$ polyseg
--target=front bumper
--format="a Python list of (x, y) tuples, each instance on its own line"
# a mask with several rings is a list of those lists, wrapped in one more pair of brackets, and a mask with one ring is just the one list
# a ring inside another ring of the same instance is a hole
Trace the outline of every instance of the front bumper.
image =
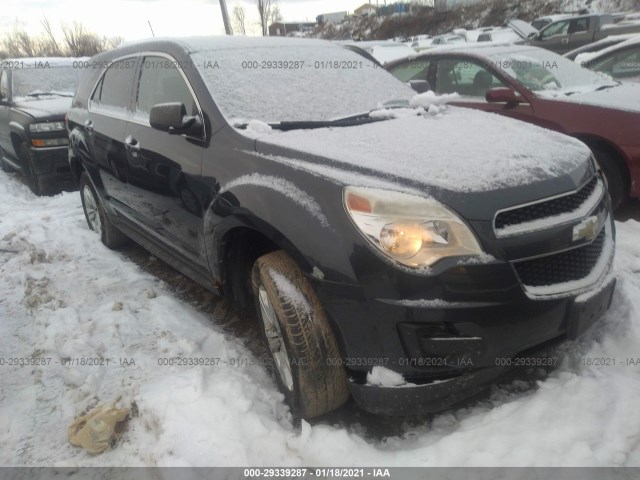
[[(481, 264), (454, 265), (434, 275), (425, 276), (389, 271), (369, 275), (366, 285), (347, 285), (312, 279), (315, 289), (331, 320), (341, 348), (342, 358), (328, 360), (343, 365), (351, 377), (349, 387), (355, 401), (365, 410), (384, 415), (410, 415), (437, 412), (469, 398), (513, 372), (516, 367), (554, 367), (556, 360), (545, 355), (544, 350), (551, 345), (578, 337), (609, 309), (616, 282), (611, 275), (613, 257), (614, 227), (612, 218), (606, 214), (601, 232), (605, 237), (598, 260), (581, 288), (562, 293), (560, 284), (556, 293), (545, 295), (533, 295), (523, 282), (517, 262), (496, 260)], [(377, 366), (385, 367), (403, 375), (411, 387), (382, 388), (366, 384), (367, 373)], [(559, 256), (566, 261), (570, 252), (559, 252)], [(593, 242), (575, 248), (589, 249)], [(572, 225), (561, 228), (572, 232)]]
[[(399, 416), (428, 414), (442, 411), (479, 394), (497, 382), (505, 381), (524, 369), (535, 368), (547, 368), (557, 366), (560, 360), (553, 352), (552, 348), (563, 341), (576, 338), (592, 325), (609, 308), (616, 282), (613, 278), (602, 287), (600, 291), (583, 302), (570, 301), (562, 322), (561, 333), (555, 337), (539, 345), (512, 356), (502, 356), (497, 352), (493, 357), (493, 365), (471, 367), (456, 376), (445, 379), (399, 387), (387, 387), (373, 386), (352, 378), (348, 385), (353, 399), (361, 408), (374, 414)], [(461, 355), (459, 350), (455, 355)]]
[(74, 180), (68, 160), (68, 146), (64, 146), (43, 148), (30, 147), (30, 151), (31, 161), (35, 175), (40, 186), (41, 191), (70, 190), (76, 188)]

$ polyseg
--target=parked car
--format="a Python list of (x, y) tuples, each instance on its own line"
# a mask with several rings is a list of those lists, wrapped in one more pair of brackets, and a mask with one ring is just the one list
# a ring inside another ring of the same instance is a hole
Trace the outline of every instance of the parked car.
[[(577, 140), (501, 117), (453, 107), (436, 116), (410, 105), (415, 93), (366, 58), (330, 42), (284, 38), (212, 37), (140, 41), (94, 57), (68, 112), (70, 166), (77, 179), (87, 222), (106, 246), (114, 248), (131, 238), (207, 288), (240, 306), (254, 305), (270, 353), (277, 383), (294, 409), (307, 418), (338, 408), (351, 395), (360, 406), (375, 413), (403, 415), (441, 410), (475, 394), (511, 371), (516, 359), (537, 359), (551, 343), (577, 337), (607, 310), (616, 281), (610, 276), (614, 242), (614, 225), (605, 184), (590, 151)], [(264, 62), (284, 62), (277, 69)]]
[(630, 196), (640, 198), (640, 138), (637, 133), (640, 120), (640, 90), (637, 86), (620, 84), (581, 67), (575, 63), (552, 52), (533, 47), (514, 45), (467, 48), (450, 48), (445, 51), (425, 53), (389, 64), (386, 68), (399, 79), (406, 82), (427, 81), (437, 94), (456, 93), (461, 96), (450, 103), (457, 105), (497, 113), (571, 135), (583, 141), (591, 148), (607, 178), (614, 207), (618, 207)]
[(511, 43), (522, 40), (521, 36), (514, 31), (510, 28), (501, 28), (499, 29), (495, 29), (491, 31), (485, 32), (480, 34), (477, 39), (477, 42), (490, 42)]
[(582, 66), (601, 73), (605, 73), (617, 81), (639, 83), (640, 81), (640, 33), (627, 40), (600, 51), (589, 59), (581, 62)]
[(583, 46), (570, 51), (563, 55), (564, 57), (581, 64), (581, 62), (586, 61), (596, 56), (601, 51), (635, 37), (640, 34), (634, 33), (635, 34), (618, 35), (614, 35), (606, 37), (600, 40)]
[(53, 58), (18, 58), (0, 60), (0, 165), (4, 171), (17, 170), (24, 175), (26, 182), (33, 192), (39, 195), (58, 192), (63, 188), (69, 188), (74, 184), (67, 160), (67, 134), (64, 122), (64, 116), (69, 107), (81, 73), (83, 59)]
[(536, 35), (525, 41), (524, 44), (544, 48), (561, 54), (612, 35), (618, 35), (630, 33), (640, 33), (640, 23), (628, 22), (616, 22), (612, 15), (604, 14), (591, 14), (578, 16), (554, 22), (546, 26)]
[(460, 35), (450, 34), (443, 35), (435, 36), (431, 44), (434, 46), (451, 45), (451, 44), (466, 43), (466, 41), (464, 37)]

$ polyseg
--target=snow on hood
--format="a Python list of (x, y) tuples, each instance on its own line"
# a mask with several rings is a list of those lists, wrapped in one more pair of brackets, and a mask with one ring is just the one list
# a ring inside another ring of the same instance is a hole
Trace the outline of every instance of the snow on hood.
[(463, 108), (446, 107), (446, 111), (437, 115), (409, 116), (352, 127), (332, 128), (283, 132), (274, 131), (258, 138), (257, 149), (263, 143), (305, 152), (356, 167), (369, 168), (390, 176), (399, 177), (456, 192), (488, 191), (500, 188), (531, 184), (557, 176), (572, 173), (590, 159), (590, 151), (584, 144), (567, 136), (497, 115)]
[(568, 96), (559, 92), (549, 91), (536, 93), (548, 99), (557, 100), (606, 108), (611, 108), (626, 111), (640, 113), (640, 85), (631, 83), (618, 85), (607, 89), (596, 91), (588, 91)]

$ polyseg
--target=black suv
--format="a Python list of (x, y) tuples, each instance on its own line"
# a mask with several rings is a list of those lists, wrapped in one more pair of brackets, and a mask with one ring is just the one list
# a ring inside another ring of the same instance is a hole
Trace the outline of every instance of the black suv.
[(23, 58), (0, 60), (0, 165), (4, 171), (15, 170), (21, 172), (32, 191), (37, 194), (55, 193), (66, 187), (73, 187), (73, 180), (67, 158), (67, 133), (64, 120), (81, 75), (80, 59), (50, 58)]
[(614, 247), (614, 228), (606, 186), (589, 150), (575, 139), (505, 118), (471, 110), (429, 104), (430, 92), (414, 98), (414, 92), (366, 58), (329, 42), (301, 39), (211, 38), (141, 41), (95, 57), (77, 92), (68, 115), (70, 165), (77, 179), (88, 224), (108, 247), (116, 247), (130, 238), (209, 289), (242, 306), (255, 306), (270, 351), (277, 381), (289, 402), (302, 416), (313, 417), (338, 407), (351, 395), (365, 410), (387, 414), (413, 414), (440, 410), (474, 394), (511, 371), (515, 364), (546, 365), (553, 361), (540, 355), (549, 344), (578, 336), (608, 309), (615, 283), (610, 273)]

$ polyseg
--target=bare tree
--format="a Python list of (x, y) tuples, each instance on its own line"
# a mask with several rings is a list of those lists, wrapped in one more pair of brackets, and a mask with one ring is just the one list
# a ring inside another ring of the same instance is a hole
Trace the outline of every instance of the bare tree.
[(246, 13), (244, 8), (240, 3), (236, 3), (233, 8), (232, 14), (233, 20), (233, 26), (235, 31), (242, 35), (246, 35)]
[(283, 17), (281, 13), (280, 8), (276, 0), (272, 6), (271, 9), (269, 23), (273, 24), (274, 23), (281, 22), (283, 21)]
[(57, 39), (48, 20), (44, 19), (42, 23), (43, 33), (36, 35), (29, 34), (20, 23), (16, 23), (11, 31), (7, 32), (0, 40), (0, 58), (13, 57), (31, 57), (40, 56), (44, 57), (57, 56), (92, 56), (102, 51), (117, 47), (122, 41), (121, 37), (109, 38), (87, 31), (83, 25), (75, 22), (71, 25), (62, 24), (63, 37), (61, 42)]
[(47, 18), (43, 18), (45, 19), (41, 22), (44, 32), (40, 41), (42, 50), (46, 51), (47, 54), (54, 56), (62, 56), (62, 51), (53, 33), (52, 28)]
[(261, 28), (263, 36), (268, 36), (268, 26), (271, 15), (273, 0), (257, 0), (257, 5), (259, 16)]

